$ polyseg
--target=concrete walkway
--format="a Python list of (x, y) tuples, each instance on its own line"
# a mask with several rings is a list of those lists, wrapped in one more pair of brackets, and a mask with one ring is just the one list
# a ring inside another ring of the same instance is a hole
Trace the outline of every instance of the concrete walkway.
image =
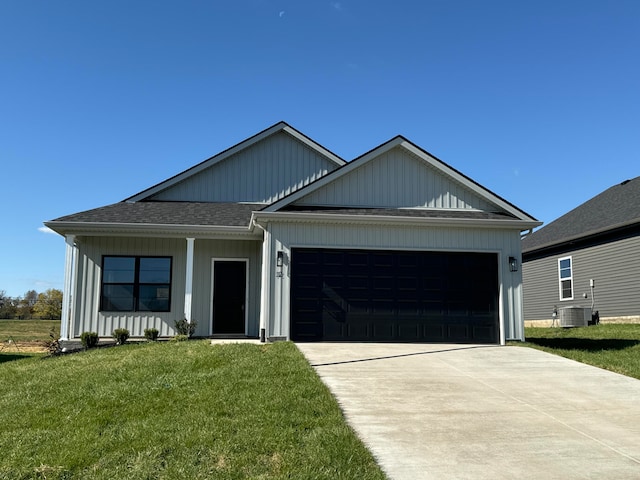
[(385, 472), (392, 480), (445, 479), (640, 479), (640, 381), (524, 347), (427, 344), (400, 344), (302, 343), (297, 345), (337, 398), (349, 422), (371, 450)]

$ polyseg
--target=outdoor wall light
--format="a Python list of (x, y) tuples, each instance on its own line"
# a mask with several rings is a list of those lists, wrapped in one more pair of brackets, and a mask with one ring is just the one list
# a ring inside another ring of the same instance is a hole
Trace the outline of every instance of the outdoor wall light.
[(278, 277), (283, 277), (282, 268), (283, 270), (284, 252), (282, 251), (277, 251), (276, 262), (276, 276)]
[(512, 272), (517, 272), (518, 270), (518, 260), (514, 257), (510, 256), (509, 259), (509, 270)]

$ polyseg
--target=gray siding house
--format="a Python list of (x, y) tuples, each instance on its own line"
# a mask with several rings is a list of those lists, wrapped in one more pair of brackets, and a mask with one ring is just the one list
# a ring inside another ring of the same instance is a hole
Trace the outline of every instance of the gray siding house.
[(162, 336), (173, 336), (175, 320), (197, 321), (196, 336), (249, 336), (265, 340), (290, 339), (300, 341), (398, 341), (502, 343), (509, 339), (523, 339), (522, 271), (518, 267), (521, 257), (520, 233), (541, 224), (531, 216), (402, 137), (396, 137), (348, 163), (282, 121), (248, 139), (167, 180), (115, 204), (58, 218), (44, 224), (66, 238), (66, 258), (61, 338), (76, 339), (86, 330), (108, 337), (115, 328), (126, 327), (134, 338), (142, 336), (145, 328), (157, 328)]
[(522, 244), (523, 254), (524, 303), (525, 321), (540, 325), (551, 322), (554, 307), (561, 309), (566, 306), (594, 307), (603, 322), (640, 322), (640, 176), (609, 188), (546, 226), (525, 237)]

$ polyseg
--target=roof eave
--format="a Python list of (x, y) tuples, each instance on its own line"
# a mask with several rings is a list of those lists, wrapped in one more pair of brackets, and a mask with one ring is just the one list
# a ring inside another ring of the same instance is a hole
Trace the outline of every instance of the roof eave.
[(545, 243), (534, 247), (523, 249), (523, 253), (533, 253), (553, 248), (598, 236), (608, 233), (613, 232), (640, 224), (640, 219), (634, 219), (632, 220), (604, 228), (594, 230)]
[(201, 238), (230, 237), (250, 237), (261, 238), (261, 232), (257, 233), (249, 226), (228, 226), (194, 225), (159, 224), (125, 223), (83, 222), (62, 222), (50, 221), (43, 224), (62, 236), (69, 234), (88, 236), (136, 236), (140, 235), (151, 236), (166, 236), (180, 238), (191, 236)]
[(252, 213), (252, 222), (265, 223), (274, 221), (287, 222), (309, 222), (342, 223), (375, 224), (429, 226), (481, 227), (490, 228), (516, 229), (520, 231), (531, 229), (542, 224), (537, 221), (527, 221), (516, 219), (480, 219), (458, 218), (444, 218), (376, 215), (341, 214), (331, 213), (269, 212), (261, 211)]

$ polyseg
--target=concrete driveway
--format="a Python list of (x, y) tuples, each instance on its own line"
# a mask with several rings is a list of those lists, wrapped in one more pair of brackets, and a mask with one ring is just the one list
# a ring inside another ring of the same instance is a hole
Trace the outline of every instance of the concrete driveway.
[(524, 347), (423, 344), (301, 343), (297, 345), (337, 398), (350, 424), (369, 447), (385, 472), (392, 480), (443, 479), (514, 479), (518, 478), (569, 479), (640, 479), (640, 381)]

